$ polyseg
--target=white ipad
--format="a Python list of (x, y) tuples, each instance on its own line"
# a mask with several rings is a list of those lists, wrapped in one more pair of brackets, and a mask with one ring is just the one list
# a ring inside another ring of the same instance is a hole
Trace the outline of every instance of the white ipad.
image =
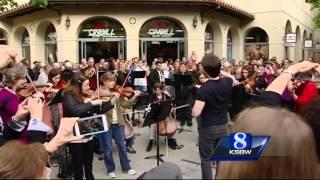
[(97, 115), (89, 117), (84, 118), (80, 118), (75, 125), (75, 135), (78, 136), (80, 135), (85, 136), (103, 133), (108, 131), (108, 126), (107, 122), (106, 115), (102, 114), (101, 115)]

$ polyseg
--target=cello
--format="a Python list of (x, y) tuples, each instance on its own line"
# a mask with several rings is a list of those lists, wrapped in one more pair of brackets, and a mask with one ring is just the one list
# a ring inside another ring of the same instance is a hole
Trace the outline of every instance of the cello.
[(177, 129), (177, 126), (176, 121), (172, 116), (173, 104), (171, 103), (165, 103), (167, 100), (167, 96), (170, 93), (166, 93), (162, 92), (162, 100), (158, 101), (158, 104), (167, 105), (170, 107), (164, 107), (161, 109), (168, 109), (169, 111), (169, 115), (164, 118), (166, 119), (162, 120), (159, 120), (158, 125), (159, 125), (158, 130), (159, 128), (159, 132), (158, 132), (160, 136), (165, 136), (170, 137), (174, 135)]

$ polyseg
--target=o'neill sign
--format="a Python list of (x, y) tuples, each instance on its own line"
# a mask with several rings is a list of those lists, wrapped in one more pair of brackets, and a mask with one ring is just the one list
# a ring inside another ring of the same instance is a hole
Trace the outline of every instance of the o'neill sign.
[(158, 38), (166, 38), (174, 36), (175, 34), (173, 29), (166, 29), (162, 28), (160, 29), (149, 29), (149, 31), (147, 33), (153, 37)]
[(88, 32), (88, 36), (94, 38), (109, 37), (113, 37), (117, 34), (114, 33), (114, 29), (86, 29), (82, 31), (87, 32)]

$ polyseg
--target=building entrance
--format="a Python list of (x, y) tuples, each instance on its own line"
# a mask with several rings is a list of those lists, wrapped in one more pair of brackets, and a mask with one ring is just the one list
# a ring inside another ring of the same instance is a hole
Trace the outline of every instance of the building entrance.
[(184, 40), (145, 40), (147, 41), (142, 40), (141, 43), (141, 48), (142, 46), (141, 52), (143, 59), (147, 60), (148, 65), (151, 65), (155, 58), (163, 58), (166, 62), (169, 58), (174, 60), (178, 58), (182, 58), (183, 55), (184, 57)]
[(147, 60), (149, 66), (151, 65), (155, 58), (163, 58), (164, 60), (180, 58), (184, 57), (187, 52), (185, 52), (186, 45), (185, 44), (185, 28), (182, 27), (180, 23), (172, 19), (168, 18), (154, 18), (144, 23), (144, 24), (140, 30), (140, 58)]
[(95, 62), (99, 62), (99, 60), (103, 58), (104, 59), (112, 58), (119, 59), (123, 59), (125, 56), (125, 40), (111, 41), (102, 42), (96, 41), (88, 41), (82, 40), (84, 41), (80, 41), (80, 46), (81, 48), (80, 53), (80, 57), (83, 58), (93, 57), (95, 60)]
[(127, 57), (125, 57), (126, 33), (124, 27), (118, 21), (111, 18), (101, 17), (96, 18), (92, 18), (88, 20), (81, 25), (81, 29), (79, 33), (79, 58), (87, 58), (92, 57), (96, 60), (94, 61), (98, 63), (101, 58), (107, 59), (112, 57), (116, 59), (123, 59)]

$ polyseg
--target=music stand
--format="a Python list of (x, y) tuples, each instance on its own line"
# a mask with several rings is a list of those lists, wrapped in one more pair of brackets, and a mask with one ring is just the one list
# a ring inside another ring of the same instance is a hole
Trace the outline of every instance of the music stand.
[(161, 104), (155, 103), (151, 104), (151, 111), (146, 114), (146, 117), (142, 127), (150, 126), (151, 125), (156, 123), (157, 127), (156, 137), (156, 141), (157, 151), (155, 156), (148, 156), (144, 158), (146, 159), (157, 159), (157, 166), (159, 166), (159, 161), (164, 162), (164, 161), (161, 157), (165, 156), (164, 155), (159, 153), (159, 122), (164, 120), (169, 116), (171, 109), (171, 105), (173, 100), (168, 100), (160, 103)]
[[(131, 71), (130, 75), (131, 79), (131, 84), (134, 84), (134, 79), (137, 78), (145, 78), (146, 74), (146, 71), (141, 71), (137, 70), (139, 71)], [(133, 123), (136, 122), (135, 119), (135, 114), (133, 114), (131, 118)], [(136, 104), (134, 107), (133, 105), (132, 111), (134, 112), (136, 110), (137, 106)], [(139, 117), (140, 119), (140, 116), (138, 113)]]
[[(184, 97), (183, 93), (184, 89), (184, 86), (188, 86), (192, 84), (193, 84), (193, 82), (192, 75), (188, 73), (182, 74), (183, 73), (179, 73), (172, 75), (174, 76), (174, 80), (176, 88), (177, 89), (175, 90), (180, 89), (181, 92), (182, 104), (184, 104)], [(181, 126), (181, 128), (177, 128), (179, 134), (183, 132), (192, 132), (192, 131), (188, 129), (184, 129), (184, 126)], [(176, 117), (176, 111), (175, 109), (174, 113), (175, 119)], [(175, 93), (176, 95), (179, 93)]]

